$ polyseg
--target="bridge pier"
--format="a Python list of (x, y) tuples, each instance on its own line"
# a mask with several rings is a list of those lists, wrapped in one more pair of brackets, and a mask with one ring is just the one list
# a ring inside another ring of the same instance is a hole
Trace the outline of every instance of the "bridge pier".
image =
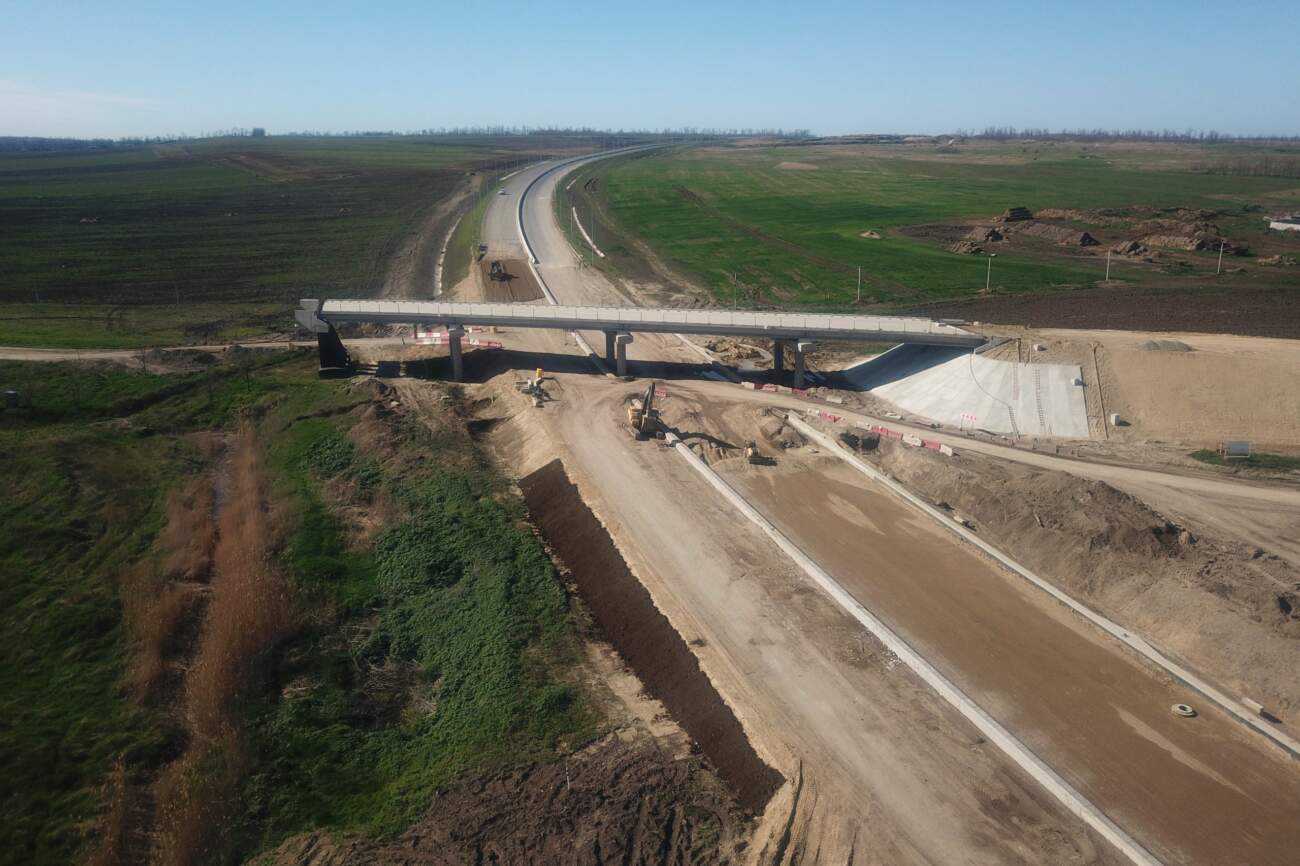
[(779, 381), (784, 371), (785, 351), (785, 341), (778, 339), (773, 339), (773, 371), (775, 378)]
[(804, 386), (805, 368), (805, 352), (811, 350), (815, 344), (811, 341), (803, 340), (799, 340), (795, 342), (794, 351), (794, 369), (792, 387), (796, 389), (802, 389)]
[(447, 331), (452, 367), (452, 380), (458, 382), (463, 380), (463, 364), (461, 340), (465, 333), (464, 327), (448, 325)]
[(616, 372), (618, 377), (623, 378), (627, 378), (627, 345), (633, 342), (633, 337), (631, 333), (624, 332), (620, 332), (615, 335), (616, 353)]
[(615, 358), (616, 350), (615, 346), (617, 331), (604, 331), (605, 339), (605, 360), (607, 365), (612, 366), (615, 364)]
[(353, 362), (334, 327), (330, 325), (327, 330), (317, 333), (319, 358), (319, 375), (323, 377), (352, 375), (354, 367)]

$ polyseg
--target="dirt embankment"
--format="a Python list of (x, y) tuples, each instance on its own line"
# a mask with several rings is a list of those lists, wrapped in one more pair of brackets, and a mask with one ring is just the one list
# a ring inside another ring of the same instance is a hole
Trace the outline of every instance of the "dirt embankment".
[(689, 647), (659, 610), (646, 590), (631, 572), (606, 531), (569, 480), (562, 463), (556, 459), (519, 482), (533, 519), (560, 559), (565, 563), (601, 630), (645, 684), (648, 693), (662, 702), (709, 759), (746, 809), (760, 812), (784, 778), (760, 759), (749, 742), (738, 720), (707, 678)]
[(1300, 650), (1300, 571), (1281, 559), (1230, 539), (1200, 537), (1175, 525), (1137, 499), (1106, 484), (963, 452), (956, 461), (928, 452), (885, 443), (876, 457), (882, 468), (935, 503), (944, 503), (973, 520), (980, 535), (1095, 609), (1151, 639), (1154, 643), (1244, 696), (1260, 700), (1284, 717), (1300, 709), (1300, 669), (1294, 662)]
[(608, 866), (639, 863), (648, 866), (682, 866), (704, 862), (738, 862), (741, 845), (736, 830), (745, 826), (714, 779), (711, 790), (696, 762), (675, 760), (645, 741), (630, 743), (613, 734), (563, 762), (512, 769), (487, 778), (463, 782), (438, 796), (418, 823), (394, 839), (338, 838), (320, 832), (297, 837), (280, 846), (267, 861), (270, 866), (350, 866), (363, 863), (378, 866), (462, 866), (466, 864), (517, 864), (521, 866)]

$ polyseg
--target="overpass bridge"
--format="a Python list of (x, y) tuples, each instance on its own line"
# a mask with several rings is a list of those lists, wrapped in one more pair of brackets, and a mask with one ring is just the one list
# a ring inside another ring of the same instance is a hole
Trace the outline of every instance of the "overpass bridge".
[(776, 372), (783, 371), (786, 345), (793, 353), (795, 387), (802, 386), (805, 353), (818, 340), (886, 342), (974, 348), (984, 344), (985, 338), (944, 322), (915, 317), (868, 316), (705, 309), (579, 306), (427, 301), (333, 300), (303, 299), (295, 315), (300, 325), (318, 336), (322, 371), (350, 368), (352, 364), (334, 326), (343, 323), (438, 325), (447, 327), (454, 379), (462, 377), (461, 340), (466, 325), (604, 332), (606, 339), (606, 357), (622, 377), (626, 374), (626, 346), (637, 332), (668, 333), (774, 339)]

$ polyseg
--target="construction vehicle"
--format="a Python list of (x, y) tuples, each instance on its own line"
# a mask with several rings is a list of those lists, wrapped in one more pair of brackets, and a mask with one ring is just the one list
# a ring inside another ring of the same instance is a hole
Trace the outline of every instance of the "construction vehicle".
[(542, 368), (536, 368), (534, 377), (524, 380), (515, 382), (516, 389), (528, 395), (532, 400), (534, 407), (540, 408), (546, 400), (550, 399), (550, 395), (545, 390), (543, 386), (544, 372)]
[(490, 280), (495, 281), (509, 281), (511, 277), (499, 260), (493, 260), (490, 265), (489, 276)]
[(477, 254), (476, 258), (479, 262), (485, 257), (488, 247), (486, 243), (479, 243), (477, 247)]
[(658, 433), (659, 417), (659, 411), (654, 407), (655, 391), (655, 382), (651, 380), (640, 398), (633, 398), (627, 409), (628, 426), (635, 439), (642, 440), (653, 437)]
[(759, 449), (755, 441), (750, 441), (746, 444), (745, 451), (745, 456), (749, 464), (754, 465), (775, 465), (776, 461), (775, 459), (762, 453)]

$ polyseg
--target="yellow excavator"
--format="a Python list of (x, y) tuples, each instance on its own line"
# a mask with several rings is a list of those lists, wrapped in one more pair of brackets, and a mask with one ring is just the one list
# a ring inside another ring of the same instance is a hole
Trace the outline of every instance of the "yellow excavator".
[(658, 432), (659, 420), (659, 411), (654, 407), (655, 391), (655, 382), (651, 380), (641, 398), (633, 398), (628, 407), (627, 412), (628, 426), (635, 439), (640, 440), (655, 437)]

